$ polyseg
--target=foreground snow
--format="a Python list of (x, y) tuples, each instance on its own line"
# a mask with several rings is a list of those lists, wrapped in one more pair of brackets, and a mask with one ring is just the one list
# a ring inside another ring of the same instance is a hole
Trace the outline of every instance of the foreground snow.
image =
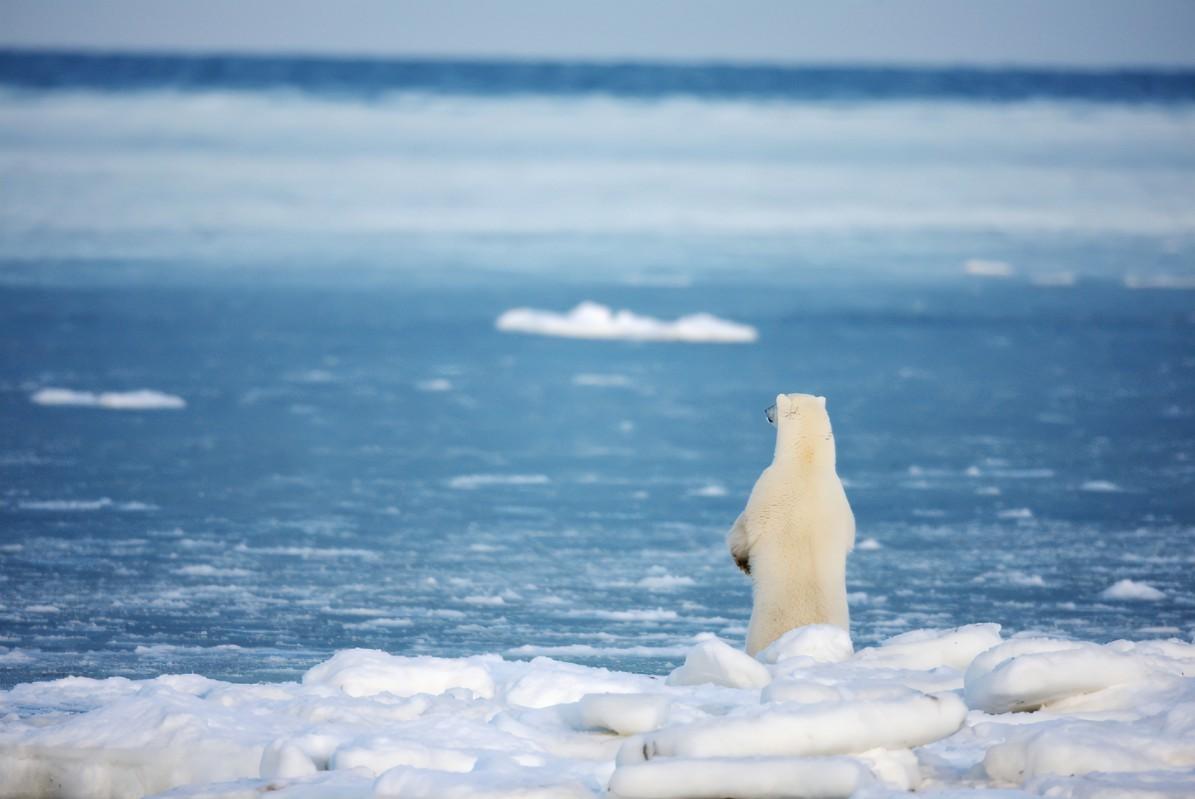
[(582, 302), (566, 314), (527, 308), (516, 308), (504, 312), (495, 323), (498, 330), (569, 338), (596, 339), (619, 339), (647, 341), (746, 343), (755, 341), (759, 335), (754, 327), (722, 319), (706, 313), (687, 315), (672, 321), (665, 321), (624, 310), (614, 311), (607, 306), (592, 302)]
[(1084, 797), (1195, 796), (1195, 645), (1176, 641), (1098, 644), (1030, 636), (1003, 639), (996, 624), (912, 632), (856, 653), (844, 633), (830, 626), (796, 629), (753, 659), (714, 637), (703, 637), (667, 679), (577, 666), (544, 658), (522, 663), (487, 655), (456, 659), (399, 657), (372, 650), (345, 650), (307, 672), (300, 683), (240, 685), (184, 674), (143, 681), (74, 678), (19, 686), (0, 695), (0, 796), (134, 797), (161, 792), (177, 797), (450, 797), (787, 797), (882, 796), (911, 790), (954, 795)]

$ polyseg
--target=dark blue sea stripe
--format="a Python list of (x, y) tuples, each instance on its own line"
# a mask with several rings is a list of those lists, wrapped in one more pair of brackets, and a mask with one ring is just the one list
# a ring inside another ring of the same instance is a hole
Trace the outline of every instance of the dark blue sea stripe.
[(620, 63), (577, 63), (542, 61), (492, 61), (112, 53), (0, 50), (0, 85), (30, 89), (83, 89), (113, 91), (161, 89), (192, 90), (293, 90), (320, 94), (368, 97), (399, 91), (486, 95), (538, 94), (547, 95), (601, 94), (645, 98), (679, 95), (750, 99), (839, 100), (937, 99), (1003, 102), (1037, 99), (1061, 99), (1125, 103), (1174, 103), (1195, 101), (1195, 71), (1014, 69)]

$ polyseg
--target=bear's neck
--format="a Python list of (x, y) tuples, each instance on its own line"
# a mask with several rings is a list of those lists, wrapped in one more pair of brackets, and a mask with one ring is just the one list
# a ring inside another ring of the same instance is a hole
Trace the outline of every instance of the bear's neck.
[(835, 474), (835, 449), (832, 442), (812, 442), (803, 437), (799, 437), (794, 440), (778, 437), (774, 457), (774, 463), (813, 474), (820, 473)]

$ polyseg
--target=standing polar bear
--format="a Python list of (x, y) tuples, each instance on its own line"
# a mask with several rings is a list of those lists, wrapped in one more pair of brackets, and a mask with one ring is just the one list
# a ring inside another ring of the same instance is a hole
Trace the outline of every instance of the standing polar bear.
[(846, 557), (855, 544), (855, 521), (835, 466), (835, 445), (824, 397), (801, 394), (780, 394), (766, 415), (778, 430), (773, 460), (756, 481), (746, 506), (729, 532), (728, 545), (736, 564), (753, 579), (754, 603), (747, 636), (747, 652), (753, 655), (789, 630), (807, 624), (829, 623), (850, 631), (845, 579)]

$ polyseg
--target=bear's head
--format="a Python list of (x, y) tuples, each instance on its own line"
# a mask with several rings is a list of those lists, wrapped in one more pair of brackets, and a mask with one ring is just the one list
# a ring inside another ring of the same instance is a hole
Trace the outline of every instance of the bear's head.
[(795, 393), (777, 395), (775, 404), (767, 410), (768, 420), (777, 427), (776, 459), (796, 457), (806, 462), (826, 461), (833, 466), (835, 449), (832, 429), (827, 411), (825, 397)]

